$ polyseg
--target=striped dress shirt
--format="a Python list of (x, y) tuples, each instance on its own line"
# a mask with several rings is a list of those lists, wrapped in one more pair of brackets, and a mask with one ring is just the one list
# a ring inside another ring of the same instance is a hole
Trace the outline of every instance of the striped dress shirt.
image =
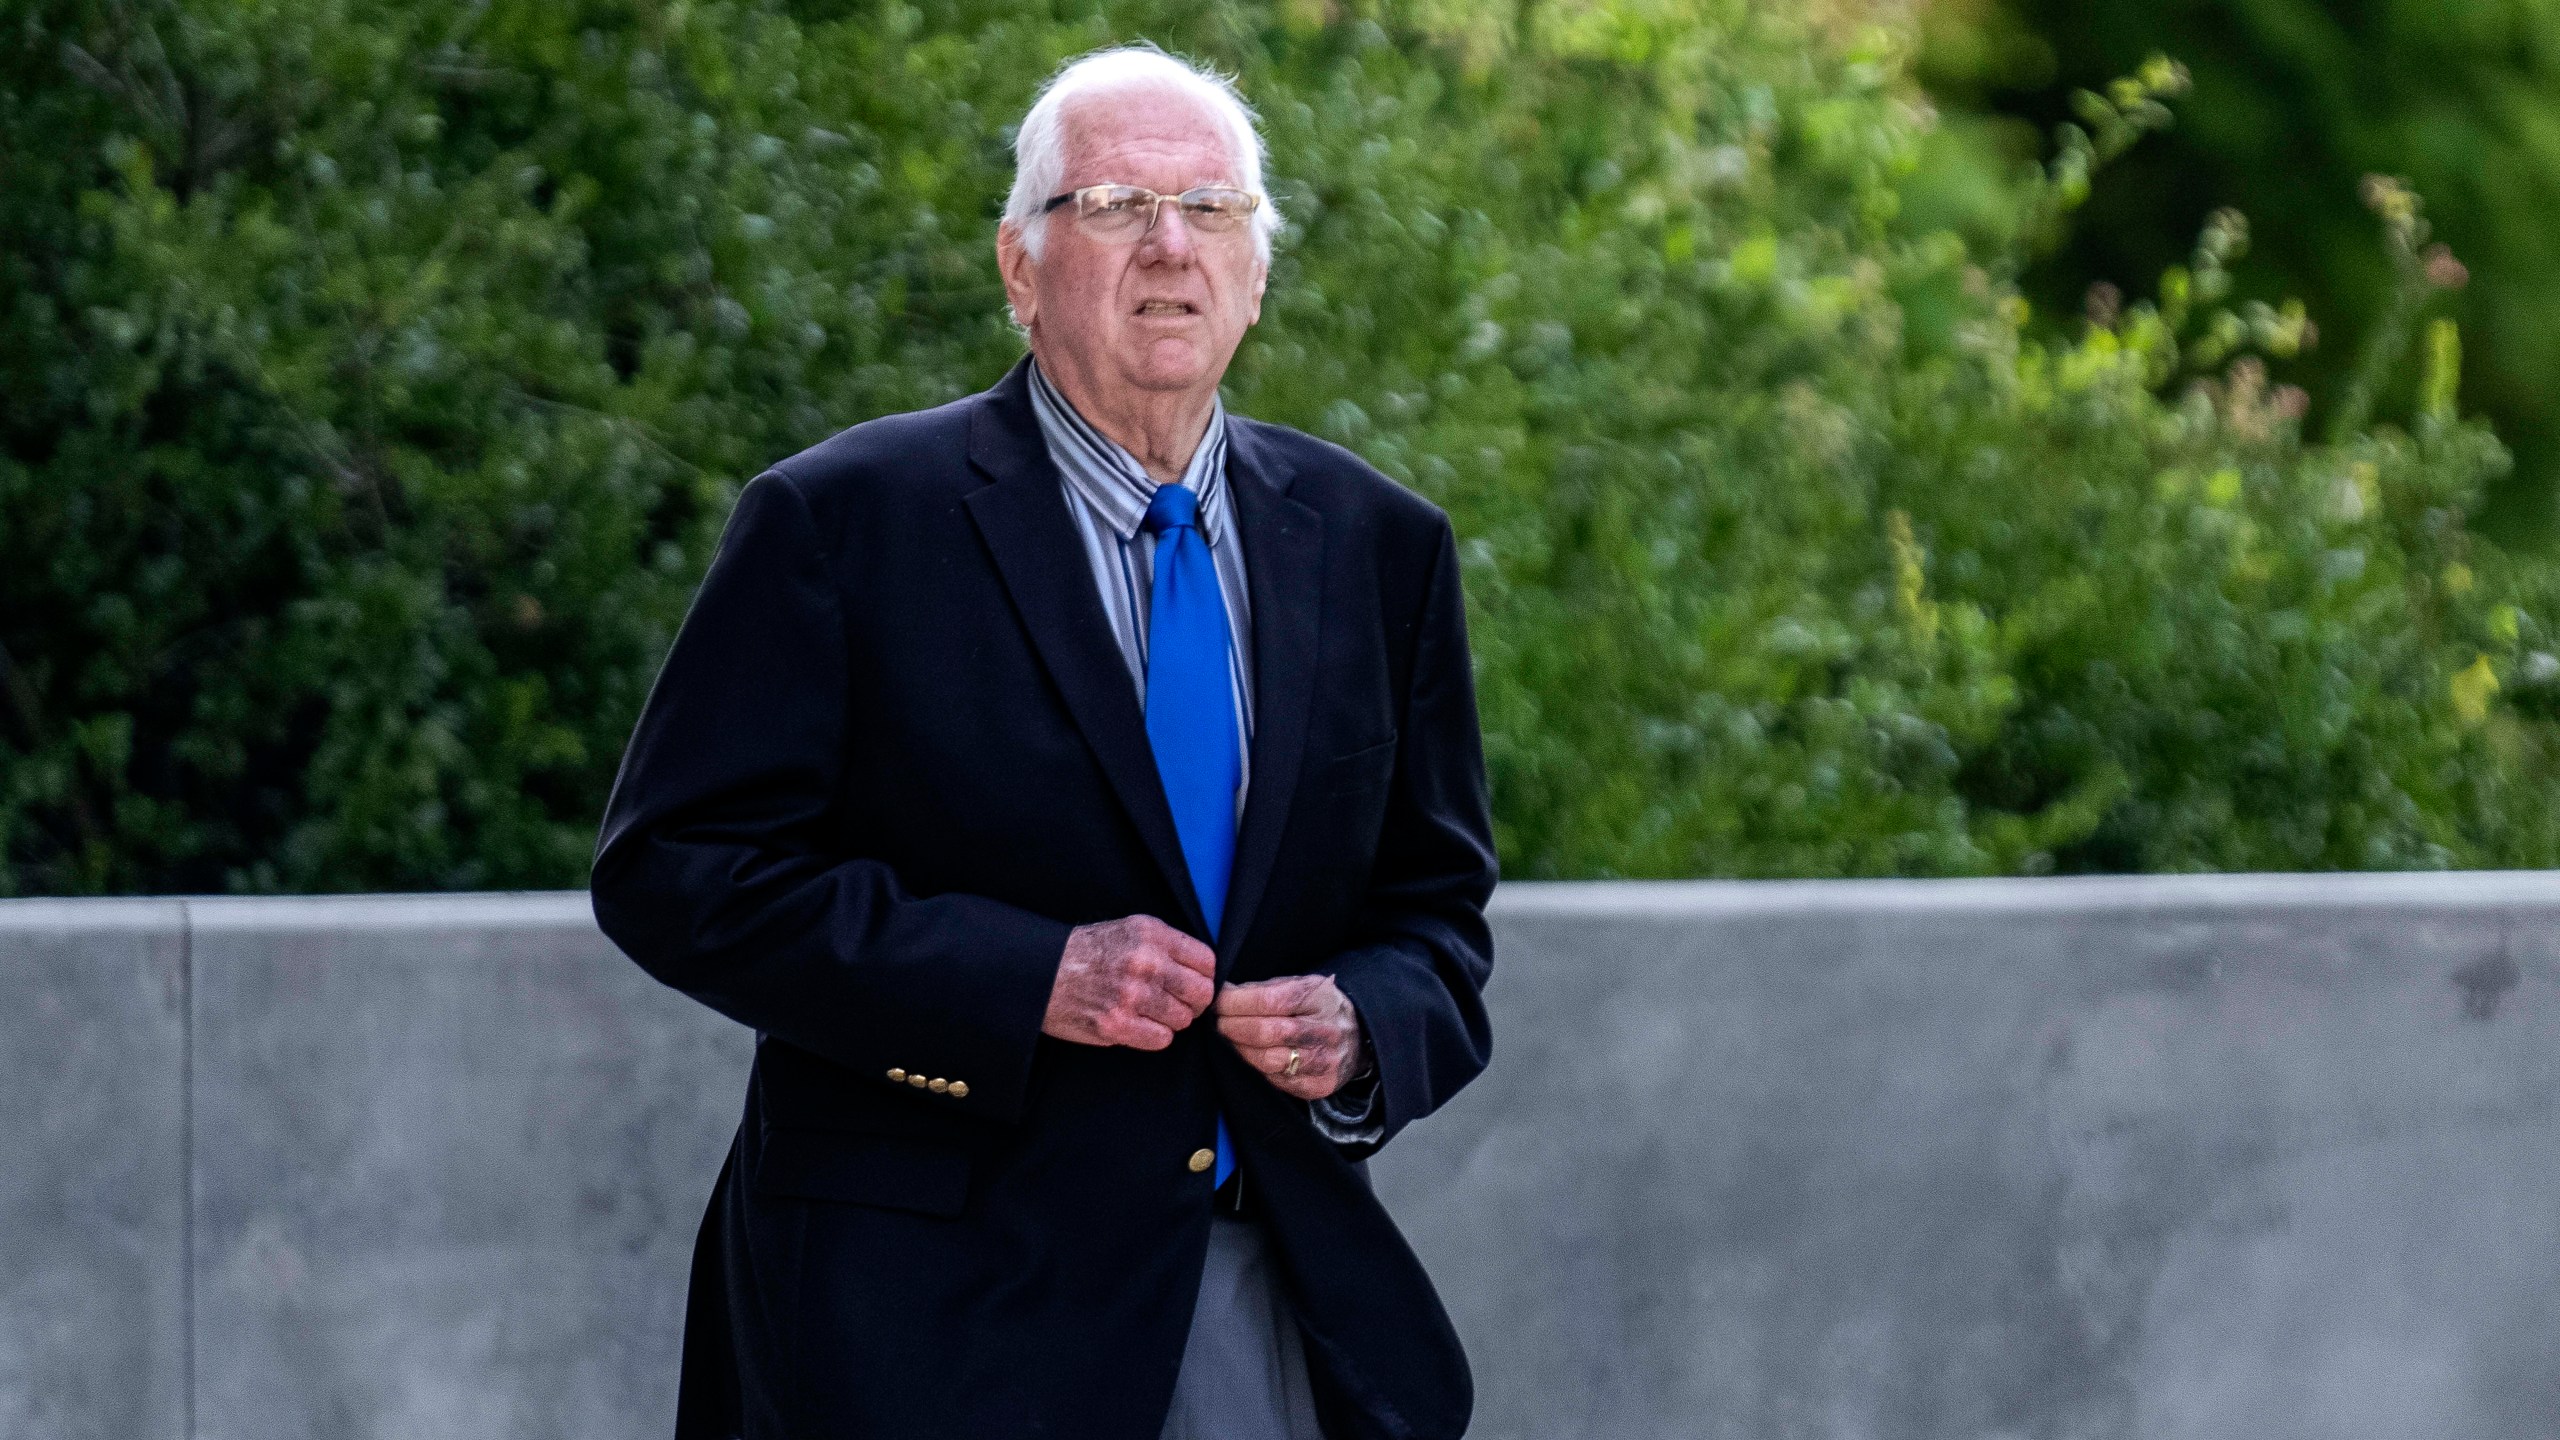
[[(1128, 667), (1143, 712), (1155, 541), (1141, 526), (1158, 484), (1135, 457), (1091, 426), (1053, 386), (1035, 362), (1029, 367), (1030, 393), (1046, 446), (1064, 481), (1069, 503), (1115, 641)], [(1236, 798), (1239, 818), (1248, 787), (1253, 728), (1250, 603), (1242, 546), (1234, 531), (1231, 493), (1225, 476), (1226, 420), (1223, 404), (1214, 399), (1210, 422), (1181, 480), (1198, 496), (1197, 526), (1212, 555), (1230, 634), (1229, 667), (1241, 756), (1248, 761)]]
[[(1052, 384), (1035, 360), (1028, 368), (1032, 405), (1049, 455), (1061, 475), (1064, 491), (1113, 636), (1130, 672), (1143, 713), (1155, 538), (1141, 526), (1158, 484), (1132, 454), (1092, 426)], [(1244, 766), (1235, 797), (1239, 821), (1249, 787), (1254, 705), (1250, 613), (1243, 549), (1226, 470), (1226, 411), (1214, 398), (1209, 424), (1181, 479), (1198, 497), (1198, 528), (1212, 555), (1228, 623), (1231, 690)], [(1373, 1079), (1310, 1105), (1319, 1130), (1338, 1143), (1368, 1143), (1383, 1131), (1374, 1115), (1376, 1087)]]

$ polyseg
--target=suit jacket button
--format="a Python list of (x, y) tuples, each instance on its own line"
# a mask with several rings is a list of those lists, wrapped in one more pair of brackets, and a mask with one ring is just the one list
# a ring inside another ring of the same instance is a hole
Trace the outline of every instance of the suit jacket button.
[(950, 1084), (948, 1094), (953, 1098), (965, 1098), (969, 1092), (969, 1088), (964, 1081), (953, 1080)]
[(950, 1083), (945, 1079), (936, 1077), (929, 1082), (928, 1088), (937, 1094), (947, 1092), (950, 1088)]
[(1215, 1161), (1215, 1152), (1205, 1147), (1193, 1152), (1188, 1161), (1188, 1169), (1194, 1173), (1208, 1172)]
[(892, 1067), (887, 1072), (887, 1079), (893, 1083), (903, 1083), (907, 1077), (907, 1072), (901, 1067)]
[(909, 1073), (906, 1083), (915, 1088), (925, 1088), (929, 1085), (928, 1077), (920, 1073)]

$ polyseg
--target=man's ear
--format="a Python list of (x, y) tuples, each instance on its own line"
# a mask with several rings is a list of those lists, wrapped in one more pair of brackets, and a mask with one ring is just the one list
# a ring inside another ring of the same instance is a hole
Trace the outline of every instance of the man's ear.
[(1255, 264), (1250, 293), (1251, 297), (1248, 321), (1248, 327), (1259, 322), (1261, 306), (1268, 275), (1268, 261), (1257, 258)]
[(1001, 276), (1015, 323), (1026, 330), (1032, 325), (1036, 316), (1037, 294), (1034, 279), (1034, 261), (1022, 243), (1022, 236), (1013, 221), (1000, 222), (996, 241), (997, 257)]

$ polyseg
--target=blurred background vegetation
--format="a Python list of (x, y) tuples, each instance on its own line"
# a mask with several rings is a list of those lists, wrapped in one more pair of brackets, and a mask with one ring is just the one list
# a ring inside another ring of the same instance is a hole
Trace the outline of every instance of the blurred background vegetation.
[(1237, 72), (1263, 112), (1286, 216), (1269, 305), (1229, 379), (1236, 408), (1341, 440), (1451, 510), (1462, 538), (1503, 860), (1511, 876), (1809, 875), (2539, 865), (2560, 863), (2560, 569), (2535, 546), (2549, 483), (2513, 466), (2484, 414), (2529, 437), (2559, 373), (2529, 307), (2560, 304), (2531, 214), (2560, 110), (2510, 4), (2406, 54), (2311, 5), (2105, 6), (2105, 24), (1984, 0), (1916, 12), (1839, 0), (1283, 0), (1274, 4), (571, 0), (9, 0), (0, 58), (0, 890), (31, 892), (575, 886), (624, 736), (743, 480), (841, 426), (985, 386), (1016, 356), (989, 253), (1013, 118), (1063, 57), (1141, 35)]
[[(2520, 461), (2511, 477), (2492, 484), (2478, 522), (2501, 539), (2547, 550), (2559, 542), (2560, 426), (2560, 209), (2560, 0), (1929, 0), (1919, 74), (1951, 114), (1931, 143), (1944, 175), (1972, 177), (1944, 197), (1962, 207), (2038, 152), (2051, 124), (2070, 118), (2073, 90), (2099, 87), (2160, 51), (2175, 55), (2194, 75), (2175, 130), (2124, 158), (2032, 286), (2039, 298), (2070, 310), (2090, 283), (2141, 284), (2180, 259), (2205, 216), (2226, 204), (2246, 207), (2259, 238), (2238, 288), (2262, 300), (2302, 297), (2329, 336), (2292, 368), (2314, 396), (2314, 425), (2389, 305), (2395, 280), (2356, 197), (2363, 175), (2402, 176), (2426, 197), (2433, 224), (2470, 268), (2472, 284), (2447, 306), (2470, 342), (2461, 400), (2491, 421)], [(1995, 202), (1964, 218), (1997, 230), (2002, 207)]]

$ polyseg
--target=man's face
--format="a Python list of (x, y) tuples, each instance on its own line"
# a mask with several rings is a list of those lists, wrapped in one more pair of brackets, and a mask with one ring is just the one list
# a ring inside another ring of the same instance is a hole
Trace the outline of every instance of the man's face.
[[(999, 240), (999, 256), (1009, 298), (1045, 368), (1068, 371), (1094, 401), (1108, 408), (1146, 393), (1207, 391), (1217, 384), (1245, 330), (1257, 320), (1267, 267), (1257, 257), (1250, 225), (1222, 234), (1191, 230), (1175, 206), (1164, 206), (1144, 238), (1099, 238), (1086, 232), (1070, 203), (1048, 213), (1041, 259), (1033, 262), (1008, 227)], [(1061, 117), (1065, 169), (1059, 191), (1106, 183), (1135, 185), (1170, 196), (1200, 185), (1243, 185), (1225, 130), (1205, 101), (1170, 88), (1131, 88), (1085, 97)]]

